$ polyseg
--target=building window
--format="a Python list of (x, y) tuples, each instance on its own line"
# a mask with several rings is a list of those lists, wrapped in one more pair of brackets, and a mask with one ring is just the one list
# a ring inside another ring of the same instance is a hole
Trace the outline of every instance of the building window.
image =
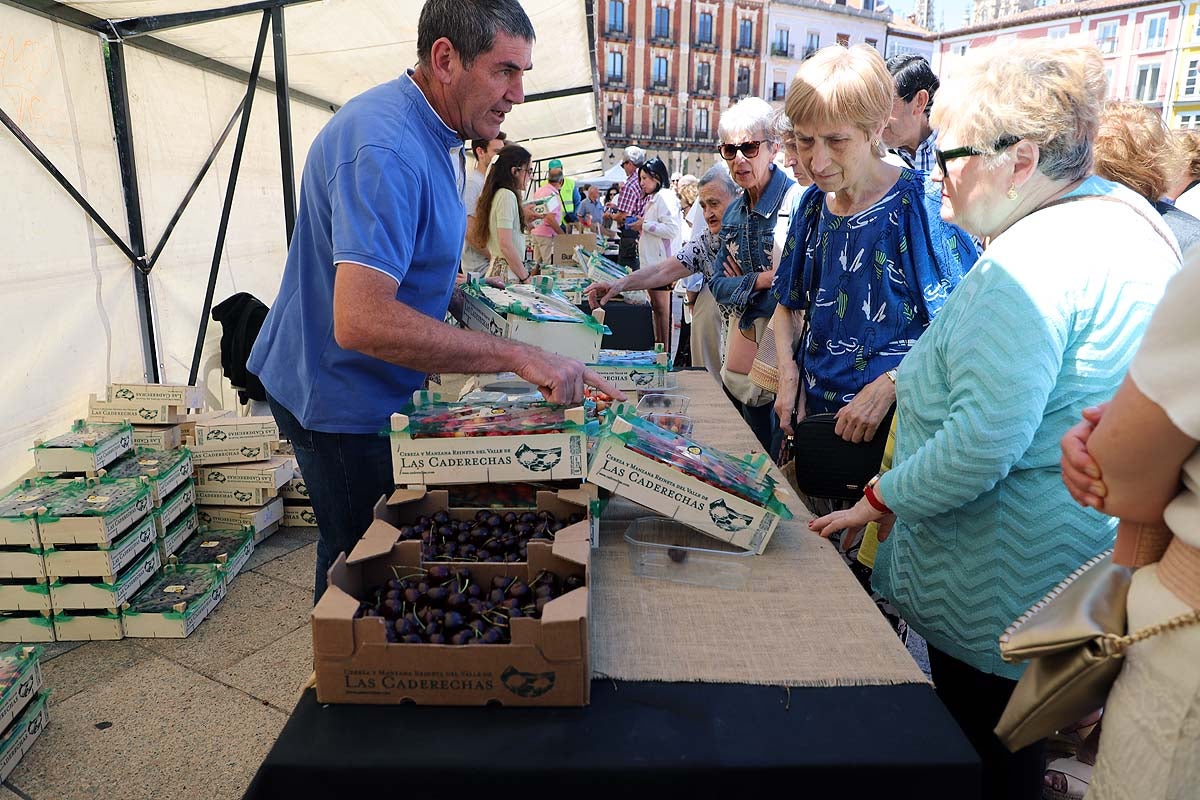
[(616, 51), (609, 51), (607, 58), (607, 81), (611, 83), (619, 83), (624, 81), (624, 58), (623, 53)]
[(1065, 39), (1069, 32), (1069, 26), (1059, 26), (1048, 30), (1048, 38), (1052, 40)]
[(1113, 68), (1109, 67), (1104, 70), (1107, 92), (1106, 97), (1109, 99), (1115, 99), (1117, 96), (1117, 88), (1114, 82), (1114, 75)]
[(1165, 45), (1167, 21), (1168, 17), (1164, 14), (1151, 17), (1146, 20), (1145, 26), (1145, 40), (1143, 46), (1146, 49), (1162, 49)]
[(818, 32), (809, 31), (806, 35), (805, 54), (804, 52), (805, 58), (812, 56), (820, 47), (820, 33)]
[(873, 38), (865, 38), (865, 44), (874, 49), (878, 49), (877, 40)]
[(1196, 114), (1184, 114), (1179, 117), (1178, 127), (1182, 129), (1195, 129), (1200, 126), (1200, 115)]
[(709, 12), (701, 12), (699, 16), (699, 20), (697, 32), (697, 43), (704, 44), (713, 44), (713, 15)]
[(697, 91), (711, 92), (711, 64), (707, 62), (700, 62), (697, 66), (697, 78), (696, 87)]
[(625, 29), (624, 19), (625, 15), (625, 5), (624, 0), (609, 0), (608, 5), (608, 24), (607, 28), (608, 32), (617, 33), (623, 33)]
[(952, 45), (951, 50), (951, 54), (958, 56), (965, 56), (969, 48), (969, 43), (960, 43)]
[(697, 110), (696, 114), (695, 135), (697, 139), (709, 137), (709, 109), (702, 108)]
[(654, 37), (665, 39), (670, 38), (670, 13), (668, 8), (664, 6), (656, 6), (654, 13)]
[(1196, 24), (1193, 33), (1193, 38), (1200, 38), (1200, 11), (1197, 11), (1196, 16)]
[(1137, 83), (1135, 96), (1138, 101), (1145, 102), (1152, 102), (1156, 100), (1158, 95), (1158, 86), (1160, 71), (1160, 66), (1156, 64), (1138, 67)]
[(838, 46), (849, 47), (850, 45), (850, 34), (838, 33), (836, 36), (836, 43)]
[(1185, 80), (1182, 94), (1192, 96), (1196, 94), (1198, 73), (1200, 75), (1200, 60), (1192, 59), (1187, 64)]
[(772, 84), (771, 100), (776, 102), (785, 100), (786, 95), (786, 83), (781, 81), (777, 81)]
[(661, 136), (666, 134), (667, 124), (667, 106), (660, 104), (654, 106), (653, 111), (653, 134)]
[(739, 23), (738, 49), (749, 50), (753, 49), (753, 21), (749, 19), (742, 19)]
[(863, 0), (863, 9), (867, 11), (875, 11), (875, 0)]
[(623, 133), (623, 104), (620, 102), (614, 102), (609, 105), (607, 113), (607, 130), (611, 133)]
[(736, 87), (736, 94), (740, 96), (750, 94), (750, 68), (747, 66), (739, 66), (737, 70)]
[(777, 28), (771, 50), (772, 55), (781, 56), (785, 57), (789, 55), (789, 47), (790, 31), (786, 28)]
[(662, 56), (655, 56), (653, 63), (653, 75), (652, 79), (655, 87), (666, 87), (668, 82), (668, 61), (666, 57)]
[(1108, 21), (1100, 24), (1097, 28), (1097, 46), (1102, 54), (1110, 54), (1115, 53), (1117, 45), (1119, 23), (1116, 21)]

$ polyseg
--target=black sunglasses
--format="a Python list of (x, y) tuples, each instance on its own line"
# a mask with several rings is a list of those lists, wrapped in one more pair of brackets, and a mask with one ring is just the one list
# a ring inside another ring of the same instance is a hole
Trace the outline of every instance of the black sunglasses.
[(947, 173), (947, 161), (963, 157), (983, 155), (997, 153), (1010, 147), (1020, 141), (1021, 137), (1013, 135), (1003, 135), (993, 143), (990, 150), (986, 150), (969, 146), (960, 147), (944, 151), (935, 148), (934, 153), (937, 164), (943, 175)]
[(724, 160), (731, 161), (735, 159), (739, 150), (748, 159), (755, 158), (758, 154), (763, 141), (749, 141), (738, 145), (728, 144), (721, 144), (718, 148), (719, 153)]

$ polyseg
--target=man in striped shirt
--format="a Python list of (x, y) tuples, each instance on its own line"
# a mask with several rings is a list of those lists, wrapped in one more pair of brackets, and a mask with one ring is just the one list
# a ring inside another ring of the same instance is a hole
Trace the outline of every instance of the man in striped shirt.
[(616, 209), (614, 213), (605, 215), (606, 220), (610, 218), (616, 220), (619, 226), (619, 240), (618, 263), (635, 270), (638, 266), (638, 243), (640, 227), (636, 229), (630, 229), (627, 223), (634, 223), (641, 220), (644, 211), (645, 197), (640, 187), (637, 173), (640, 166), (646, 162), (647, 154), (641, 147), (629, 146), (624, 150), (624, 160), (620, 163), (627, 175), (616, 200)]

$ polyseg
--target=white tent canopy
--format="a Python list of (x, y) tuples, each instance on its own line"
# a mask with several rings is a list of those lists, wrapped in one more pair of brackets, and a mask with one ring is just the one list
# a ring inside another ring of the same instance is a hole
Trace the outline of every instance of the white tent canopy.
[[(149, 298), (139, 305), (133, 267), (124, 246), (133, 246), (120, 158), (101, 35), (87, 27), (99, 24), (124, 54), (129, 123), (145, 246), (137, 255), (153, 252), (244, 98), (265, 7), (284, 6), (294, 174), (298, 183), (310, 142), (336, 108), (361, 91), (393, 78), (415, 62), (416, 23), (422, 2), (361, 0), (235, 2), (211, 0), (106, 0), (57, 4), (31, 0), (0, 0), (0, 32), (11, 48), (0, 60), (0, 109), (113, 229), (123, 244), (115, 244), (9, 130), (0, 131), (0, 155), (8, 191), (0, 194), (5, 236), (0, 253), (0, 314), (3, 320), (7, 384), (0, 391), (0, 486), (30, 467), (29, 448), (35, 438), (55, 434), (86, 413), (87, 397), (116, 380), (144, 380), (143, 341), (153, 341), (162, 382), (185, 382), (188, 378), (239, 128), (236, 121), (143, 283)], [(592, 58), (584, 0), (522, 0), (539, 34), (524, 85), (529, 102), (514, 109), (503, 126), (510, 139), (526, 145), (538, 160), (562, 157), (567, 173), (583, 178), (601, 174), (603, 150), (596, 126)], [(269, 305), (275, 298), (286, 250), (283, 189), (271, 38), (268, 34), (214, 294), (215, 303), (238, 291), (250, 291)], [(250, 5), (252, 13), (142, 34), (133, 19)], [(202, 354), (200, 376), (214, 404), (231, 405), (220, 380), (218, 331), (210, 326)]]

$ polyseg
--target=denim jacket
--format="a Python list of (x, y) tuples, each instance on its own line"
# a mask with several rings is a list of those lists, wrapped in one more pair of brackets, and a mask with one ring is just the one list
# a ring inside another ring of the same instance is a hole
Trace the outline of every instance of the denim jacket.
[[(767, 186), (752, 209), (747, 207), (748, 196), (744, 193), (730, 204), (723, 216), (719, 248), (709, 288), (717, 302), (741, 314), (740, 329), (752, 328), (754, 320), (771, 316), (777, 302), (770, 288), (755, 290), (754, 285), (758, 273), (772, 269), (771, 257), (776, 243), (776, 228), (783, 202), (794, 182), (783, 170), (771, 163), (771, 176)], [(723, 272), (726, 256), (733, 254), (744, 272), (740, 277), (725, 277)]]

